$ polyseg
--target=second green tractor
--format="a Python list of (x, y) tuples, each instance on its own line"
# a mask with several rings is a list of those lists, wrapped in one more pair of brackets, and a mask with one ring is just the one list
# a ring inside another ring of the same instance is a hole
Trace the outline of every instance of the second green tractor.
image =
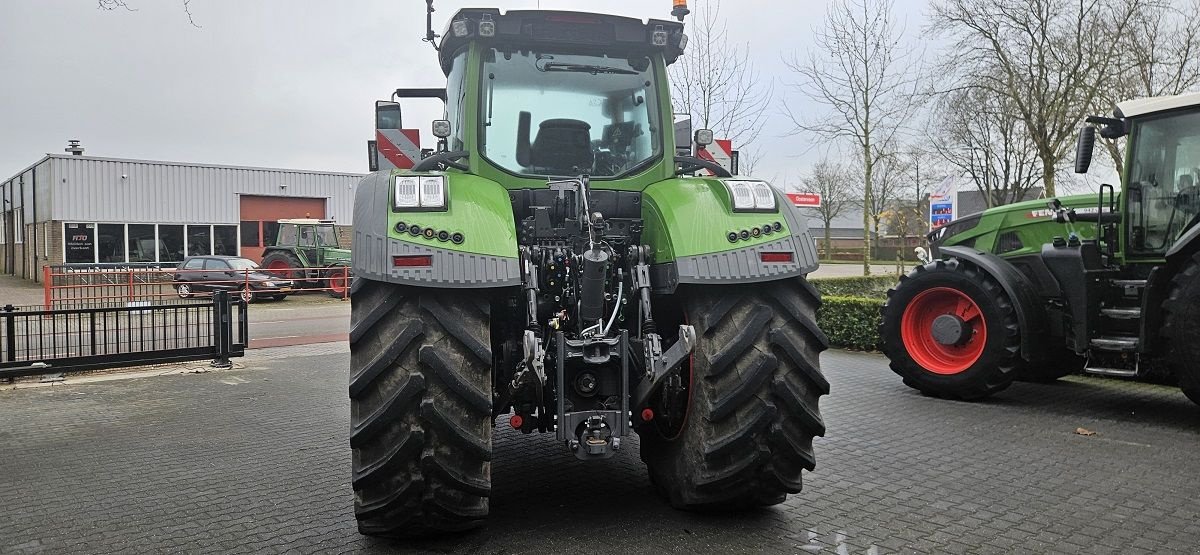
[(1092, 117), (1079, 136), (1075, 171), (1088, 172), (1098, 131), (1106, 139), (1125, 139), (1126, 153), (1121, 187), (1101, 186), (1099, 194), (1029, 202), (993, 209), (955, 221), (930, 235), (932, 260), (904, 277), (887, 298), (881, 333), (892, 368), (910, 386), (931, 395), (960, 399), (979, 399), (1003, 390), (1016, 379), (1048, 381), (1076, 372), (1131, 378), (1156, 374), (1172, 376), (1191, 400), (1200, 402), (1200, 230), (1200, 94), (1141, 99), (1119, 103), (1112, 117)]

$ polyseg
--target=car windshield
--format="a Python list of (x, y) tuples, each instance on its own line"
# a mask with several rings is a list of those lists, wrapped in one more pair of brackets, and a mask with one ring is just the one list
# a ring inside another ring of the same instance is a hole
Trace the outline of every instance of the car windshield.
[(483, 153), (490, 161), (513, 173), (542, 176), (571, 176), (587, 173), (596, 177), (616, 177), (632, 172), (660, 155), (661, 129), (658, 113), (653, 64), (649, 58), (639, 57), (631, 59), (528, 51), (504, 51), (493, 49), (485, 53), (483, 72), (485, 99), (481, 104), (483, 112)]
[(257, 269), (258, 265), (249, 259), (237, 258), (227, 260), (233, 270), (250, 270)]

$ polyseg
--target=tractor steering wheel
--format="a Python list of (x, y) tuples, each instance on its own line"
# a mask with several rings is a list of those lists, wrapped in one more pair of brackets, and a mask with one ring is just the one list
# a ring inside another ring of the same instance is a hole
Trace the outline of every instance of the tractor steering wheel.
[(450, 167), (464, 171), (470, 170), (466, 165), (455, 162), (463, 158), (469, 157), (470, 153), (467, 151), (443, 151), (432, 155), (420, 161), (410, 171), (417, 172), (429, 171), (435, 169), (443, 169)]

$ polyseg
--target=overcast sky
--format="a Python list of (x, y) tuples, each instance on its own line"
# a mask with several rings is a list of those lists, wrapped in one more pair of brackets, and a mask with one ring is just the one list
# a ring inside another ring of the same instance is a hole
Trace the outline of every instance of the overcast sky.
[[(1, 0), (0, 17), (0, 179), (6, 179), (49, 152), (61, 153), (68, 139), (81, 139), (88, 155), (206, 163), (353, 172), (366, 172), (365, 142), (373, 136), (373, 104), (398, 87), (445, 86), (432, 48), (420, 40), (424, 33), (423, 0), (379, 0), (329, 1), (265, 0), (247, 1), (191, 0), (191, 10), (199, 29), (190, 25), (179, 0), (126, 0), (136, 11), (98, 11), (95, 0)], [(735, 40), (748, 43), (764, 77), (778, 80), (773, 118), (758, 142), (764, 153), (758, 174), (792, 186), (818, 153), (808, 138), (790, 135), (777, 104), (784, 102), (810, 110), (818, 110), (781, 83), (793, 79), (780, 62), (783, 55), (808, 52), (812, 27), (821, 23), (825, 1), (725, 0), (723, 12)], [(644, 18), (668, 18), (670, 0), (541, 0), (541, 8), (601, 11)], [(538, 0), (438, 0), (434, 26), (440, 31), (456, 9), (469, 5), (519, 9), (538, 7)], [(896, 0), (897, 10), (914, 36), (923, 22), (924, 0)], [(427, 129), (436, 105), (427, 105), (423, 114), (406, 113), (406, 126)]]

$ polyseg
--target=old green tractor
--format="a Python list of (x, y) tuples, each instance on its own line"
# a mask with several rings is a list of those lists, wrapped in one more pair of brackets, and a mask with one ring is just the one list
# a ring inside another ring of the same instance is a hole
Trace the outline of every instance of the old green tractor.
[(274, 245), (266, 247), (260, 266), (273, 274), (296, 282), (297, 288), (322, 288), (327, 290), (331, 296), (342, 297), (346, 294), (347, 284), (350, 277), (351, 251), (339, 246), (336, 224), (331, 220), (305, 219), (287, 219), (278, 221), (278, 234)]
[[(1110, 139), (1128, 138), (1121, 191), (1104, 184), (1098, 195), (1039, 201), (1001, 207), (955, 221), (930, 235), (933, 260), (904, 277), (889, 295), (881, 331), (892, 368), (910, 386), (932, 395), (973, 400), (1004, 390), (1015, 378), (1049, 381), (1077, 371), (1119, 377), (1142, 377), (1159, 369), (1176, 377), (1186, 396), (1200, 404), (1200, 285), (1200, 93), (1120, 102), (1113, 117), (1091, 117), (1087, 121), (1101, 126), (1100, 135)], [(1084, 174), (1090, 166), (1098, 128), (1089, 125), (1082, 130), (1077, 148), (1076, 171)]]
[[(813, 437), (825, 434), (817, 400), (829, 390), (817, 360), (827, 341), (815, 322), (819, 296), (805, 278), (818, 264), (806, 221), (778, 190), (759, 180), (734, 178), (720, 166), (692, 156), (677, 157), (667, 68), (683, 53), (685, 5), (676, 1), (677, 22), (559, 11), (460, 10), (441, 37), (428, 30), (447, 80), (445, 89), (400, 89), (392, 98), (430, 97), (444, 100), (446, 117), (431, 126), (440, 145), (413, 167), (372, 173), (359, 184), (355, 202), (350, 386), (355, 511), (361, 532), (374, 535), (417, 536), (478, 527), (489, 512), (494, 426), (510, 428), (506, 442), (534, 432), (553, 434), (578, 460), (599, 461), (627, 448), (635, 431), (654, 486), (678, 508), (739, 510), (776, 504), (801, 489), (802, 471), (814, 469)], [(381, 101), (376, 122), (399, 129), (402, 121), (396, 103)], [(692, 177), (700, 169), (710, 169), (720, 177)], [(699, 143), (711, 142), (711, 132), (701, 132)]]

